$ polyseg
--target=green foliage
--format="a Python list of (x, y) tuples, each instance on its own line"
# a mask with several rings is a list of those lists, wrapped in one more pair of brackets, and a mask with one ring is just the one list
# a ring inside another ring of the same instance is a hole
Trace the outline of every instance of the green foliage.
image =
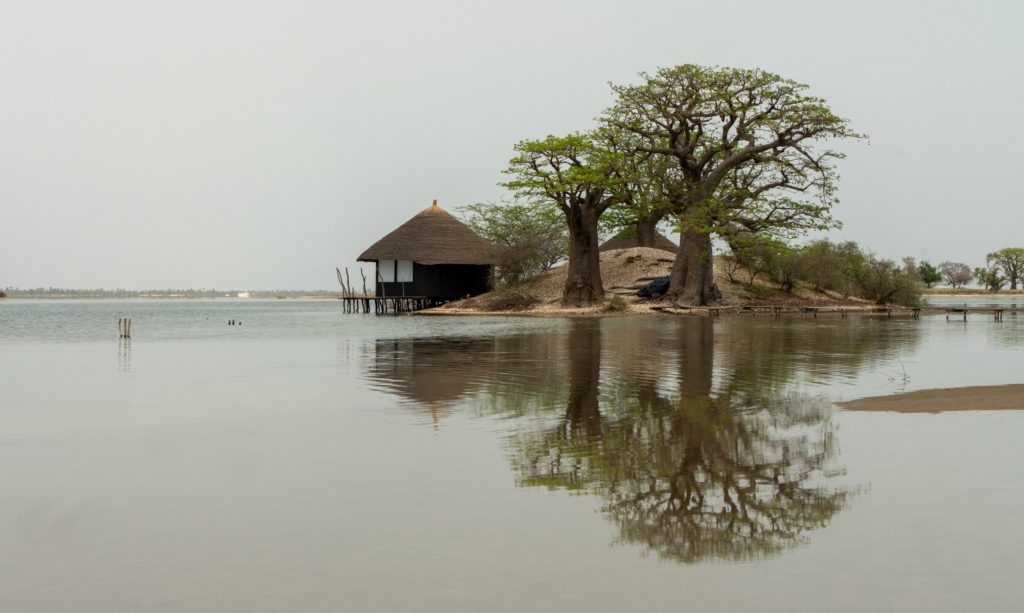
[(641, 74), (641, 84), (611, 86), (618, 100), (600, 119), (606, 127), (632, 135), (638, 152), (670, 160), (657, 175), (661, 193), (666, 195), (682, 230), (722, 233), (738, 228), (751, 232), (775, 232), (783, 236), (836, 225), (829, 212), (837, 200), (835, 162), (844, 156), (821, 145), (830, 139), (862, 137), (850, 129), (846, 120), (834, 115), (822, 99), (807, 95), (807, 86), (765, 71), (684, 65)]
[(926, 287), (930, 287), (942, 280), (942, 276), (938, 269), (926, 261), (922, 261), (917, 268), (919, 277)]
[(970, 282), (974, 276), (973, 272), (967, 264), (956, 262), (944, 261), (938, 265), (938, 270), (944, 280), (948, 283), (955, 289), (963, 286)]
[[(1005, 248), (989, 254), (986, 257), (986, 262), (989, 268), (997, 269), (1005, 277), (1005, 281), (1009, 282), (1012, 289), (1017, 289), (1017, 285), (1024, 275), (1024, 248)], [(986, 277), (988, 280), (992, 277)]]
[(989, 291), (995, 292), (1001, 290), (1007, 282), (1007, 278), (1001, 274), (999, 266), (991, 266), (987, 268), (983, 267), (974, 268), (974, 277), (978, 283)]
[(768, 299), (774, 294), (775, 290), (765, 286), (753, 284), (744, 285), (744, 290), (749, 297), (756, 300), (761, 299)]
[(774, 282), (784, 291), (791, 292), (794, 288), (798, 278), (800, 262), (799, 255), (801, 250), (790, 246), (781, 241), (765, 235), (748, 235), (733, 244), (731, 257), (737, 264), (746, 268), (749, 278), (749, 284), (753, 285), (758, 275), (765, 275)]
[(849, 241), (837, 244), (826, 240), (817, 240), (808, 245), (801, 251), (799, 267), (800, 278), (819, 292), (834, 291), (846, 295), (857, 294), (857, 276), (870, 258), (855, 242)]
[(614, 154), (598, 146), (592, 134), (574, 133), (566, 136), (550, 136), (539, 140), (523, 140), (515, 145), (516, 156), (511, 159), (506, 174), (512, 178), (503, 184), (523, 200), (543, 204), (556, 206), (566, 212), (575, 207), (591, 204), (598, 214), (610, 205), (606, 197), (606, 192), (616, 181), (613, 170)]
[(817, 291), (833, 291), (875, 301), (880, 304), (919, 305), (919, 272), (911, 259), (905, 259), (903, 267), (891, 260), (879, 259), (851, 241), (836, 244), (826, 240), (819, 240), (802, 247), (790, 246), (776, 239), (762, 236), (734, 243), (732, 257), (749, 271), (751, 288), (757, 274), (764, 274), (783, 291), (791, 292), (801, 283), (807, 284)]
[(920, 306), (920, 281), (916, 271), (899, 266), (896, 262), (886, 259), (879, 259), (869, 255), (865, 261), (864, 266), (857, 272), (857, 282), (860, 287), (860, 296), (873, 301), (880, 305), (893, 304), (911, 307)]
[(467, 225), (499, 248), (496, 254), (498, 282), (505, 287), (529, 280), (538, 274), (548, 270), (568, 256), (568, 235), (565, 220), (558, 210), (546, 205), (535, 202), (521, 203), (477, 203), (468, 205), (459, 209)]

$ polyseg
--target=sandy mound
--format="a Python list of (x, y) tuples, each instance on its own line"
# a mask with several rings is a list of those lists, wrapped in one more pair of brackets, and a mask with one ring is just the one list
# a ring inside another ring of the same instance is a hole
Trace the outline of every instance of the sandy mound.
[[(651, 312), (666, 305), (664, 301), (653, 301), (636, 297), (639, 288), (657, 278), (669, 275), (673, 264), (673, 254), (657, 249), (642, 247), (600, 252), (602, 278), (607, 300), (619, 295), (627, 304), (625, 312), (639, 313)], [(726, 274), (723, 257), (715, 257), (715, 281), (723, 295), (722, 306), (839, 306), (859, 302), (800, 289), (792, 294), (779, 291), (759, 278), (753, 287), (742, 282), (748, 278), (744, 271), (734, 275), (738, 282), (731, 282)], [(563, 266), (552, 270), (521, 286), (520, 291), (536, 299), (536, 304), (525, 312), (538, 313), (592, 313), (605, 311), (604, 305), (579, 309), (562, 307), (560, 303), (567, 272)], [(432, 311), (453, 312), (490, 312), (486, 305), (499, 292), (491, 292), (472, 298), (453, 302)]]

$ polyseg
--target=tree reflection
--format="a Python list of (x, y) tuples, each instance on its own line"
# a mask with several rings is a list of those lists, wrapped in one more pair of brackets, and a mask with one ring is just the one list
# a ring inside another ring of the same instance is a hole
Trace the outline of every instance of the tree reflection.
[(520, 434), (515, 437), (515, 463), (522, 484), (592, 491), (603, 498), (603, 513), (618, 526), (621, 542), (643, 545), (662, 556), (690, 563), (707, 558), (744, 559), (770, 554), (801, 541), (806, 531), (824, 526), (844, 505), (850, 493), (829, 483), (837, 471), (833, 427), (824, 402), (800, 396), (753, 397), (726, 389), (713, 391), (714, 329), (712, 322), (702, 318), (680, 328), (676, 337), (680, 364), (678, 393), (669, 398), (650, 378), (637, 380), (633, 394), (619, 393), (607, 398), (604, 413), (597, 409), (601, 372), (594, 351), (576, 351), (600, 336), (577, 325), (570, 332), (571, 379), (569, 401), (564, 420), (552, 431), (540, 437)]
[(555, 332), (504, 335), (481, 340), (410, 339), (397, 344), (379, 343), (369, 372), (379, 387), (426, 407), (473, 407), (482, 414), (508, 417), (510, 457), (520, 485), (561, 489), (598, 496), (604, 516), (617, 526), (619, 542), (640, 545), (657, 555), (687, 563), (711, 559), (739, 560), (769, 555), (805, 541), (809, 532), (825, 526), (847, 503), (851, 494), (835, 478), (842, 474), (829, 403), (800, 385), (845, 377), (880, 360), (888, 360), (918, 341), (914, 327), (893, 328), (841, 321), (786, 325), (770, 321), (694, 319), (578, 319)]

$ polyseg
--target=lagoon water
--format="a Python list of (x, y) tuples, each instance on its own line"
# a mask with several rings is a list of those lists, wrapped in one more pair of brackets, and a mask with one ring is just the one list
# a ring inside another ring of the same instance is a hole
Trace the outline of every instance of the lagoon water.
[[(480, 318), (344, 316), (333, 301), (7, 301), (0, 310), (0, 611), (614, 611), (642, 609), (725, 611), (1008, 611), (1024, 603), (1024, 487), (1024, 411), (931, 414), (847, 413), (833, 407), (835, 401), (918, 389), (1020, 382), (1024, 366), (1024, 316), (1010, 313), (1001, 324), (981, 315), (962, 321), (837, 317)], [(116, 319), (133, 317), (133, 340), (118, 340)]]

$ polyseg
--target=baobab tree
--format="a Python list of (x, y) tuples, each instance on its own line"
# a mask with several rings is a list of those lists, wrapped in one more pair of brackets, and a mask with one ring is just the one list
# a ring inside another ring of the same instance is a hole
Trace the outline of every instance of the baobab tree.
[(613, 186), (618, 182), (613, 157), (608, 150), (597, 145), (592, 134), (575, 133), (567, 136), (549, 136), (545, 139), (520, 141), (515, 147), (517, 154), (510, 162), (506, 171), (512, 178), (505, 186), (515, 191), (519, 197), (557, 207), (564, 215), (569, 230), (569, 258), (562, 302), (567, 306), (590, 306), (603, 298), (603, 286), (600, 272), (598, 223), (601, 216), (613, 202)]
[[(669, 297), (679, 305), (702, 305), (715, 301), (711, 237), (725, 219), (740, 219), (757, 203), (808, 203), (800, 217), (815, 216), (835, 204), (835, 162), (844, 155), (821, 145), (830, 139), (859, 138), (845, 119), (835, 116), (823, 100), (806, 94), (807, 86), (758, 69), (751, 70), (684, 65), (642, 74), (643, 82), (638, 85), (612, 85), (618, 101), (601, 116), (603, 125), (632, 134), (640, 141), (635, 151), (671, 158), (674, 166), (664, 175), (666, 192), (683, 241), (671, 273)], [(743, 189), (736, 193), (728, 189), (730, 178)]]
[(1024, 276), (1024, 248), (1005, 248), (989, 254), (986, 257), (986, 262), (990, 268), (995, 267), (1001, 270), (1007, 281), (1009, 281), (1011, 290), (1017, 290), (1018, 281)]

